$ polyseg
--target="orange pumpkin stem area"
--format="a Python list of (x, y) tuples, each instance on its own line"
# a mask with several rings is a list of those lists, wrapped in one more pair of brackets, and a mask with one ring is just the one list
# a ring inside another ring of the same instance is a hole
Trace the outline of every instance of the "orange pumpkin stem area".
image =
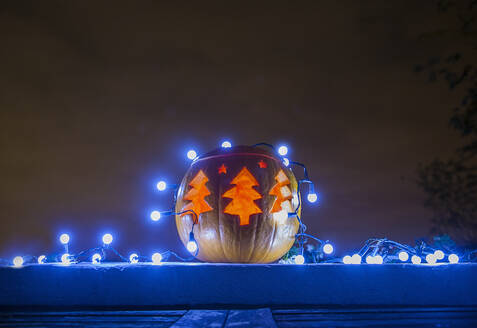
[(255, 214), (262, 213), (259, 207), (253, 201), (263, 197), (252, 187), (259, 185), (257, 181), (245, 166), (230, 183), (236, 186), (227, 191), (221, 196), (224, 198), (230, 198), (233, 200), (224, 208), (224, 213), (234, 215), (238, 215), (240, 220), (240, 225), (248, 225), (249, 223), (250, 215)]

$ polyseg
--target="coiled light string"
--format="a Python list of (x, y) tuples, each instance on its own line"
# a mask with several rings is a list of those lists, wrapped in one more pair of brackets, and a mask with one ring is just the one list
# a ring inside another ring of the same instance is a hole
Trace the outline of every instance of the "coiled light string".
[[(324, 241), (306, 232), (306, 227), (298, 213), (302, 205), (301, 200), (301, 186), (305, 184), (309, 185), (307, 196), (308, 202), (315, 203), (318, 199), (313, 183), (309, 178), (306, 166), (300, 162), (290, 161), (286, 156), (289, 149), (285, 146), (280, 146), (277, 151), (273, 145), (266, 143), (257, 143), (253, 147), (265, 146), (271, 148), (277, 155), (281, 157), (284, 165), (292, 169), (296, 166), (303, 168), (303, 179), (298, 180), (297, 195), (298, 201), (295, 211), (288, 213), (288, 218), (297, 218), (299, 225), (298, 233), (294, 237), (300, 253), (285, 260), (281, 260), (280, 263), (305, 264), (305, 246), (309, 239), (318, 244), (318, 259), (310, 262), (357, 264), (407, 263), (418, 264), (424, 263), (432, 265), (443, 263), (473, 262), (477, 260), (477, 250), (466, 252), (460, 257), (454, 252), (431, 247), (423, 242), (414, 248), (385, 238), (372, 238), (366, 241), (361, 249), (353, 255), (346, 255), (342, 258), (332, 257), (335, 247), (328, 241)], [(186, 246), (187, 250), (191, 253), (191, 257), (182, 257), (172, 251), (167, 251), (160, 253), (154, 253), (150, 258), (133, 253), (126, 257), (121, 254), (112, 246), (113, 236), (109, 233), (102, 236), (102, 246), (91, 248), (75, 254), (69, 254), (69, 246), (70, 238), (68, 234), (63, 234), (58, 237), (66, 252), (49, 256), (43, 255), (37, 256), (16, 256), (11, 261), (0, 258), (0, 265), (19, 267), (29, 264), (38, 263), (38, 264), (53, 263), (68, 265), (83, 263), (90, 263), (97, 266), (108, 261), (107, 253), (112, 252), (123, 263), (135, 264), (142, 263), (147, 263), (155, 265), (165, 262), (172, 258), (185, 262), (193, 261), (199, 252), (199, 246), (195, 239), (193, 230), (196, 223), (200, 218), (192, 209), (181, 212), (169, 211), (159, 211), (155, 210), (150, 213), (151, 220), (156, 221), (165, 216), (172, 216), (190, 213), (195, 217), (189, 235), (189, 240)], [(159, 191), (172, 190), (174, 195), (173, 208), (175, 208), (179, 184), (168, 184), (162, 180), (155, 185)], [(188, 150), (187, 157), (191, 160), (195, 160), (198, 156), (195, 150)], [(224, 141), (221, 146), (229, 149), (232, 145), (230, 141)]]

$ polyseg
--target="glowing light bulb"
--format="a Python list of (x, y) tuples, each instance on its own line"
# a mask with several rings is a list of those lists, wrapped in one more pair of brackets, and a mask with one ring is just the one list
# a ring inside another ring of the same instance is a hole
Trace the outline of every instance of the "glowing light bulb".
[(445, 254), (444, 253), (444, 252), (440, 250), (436, 250), (434, 253), (434, 257), (435, 256), (437, 260), (441, 260), (444, 259)]
[(417, 256), (418, 255), (413, 255), (411, 258), (411, 262), (414, 264), (420, 264), (422, 260), (421, 257)]
[(458, 263), (459, 261), (459, 256), (455, 254), (450, 254), (448, 258), (449, 262), (449, 263), (454, 264)]
[(105, 245), (107, 245), (111, 244), (113, 240), (113, 236), (110, 234), (108, 233), (103, 235), (102, 240)]
[(408, 261), (409, 257), (409, 254), (407, 252), (403, 251), (399, 252), (398, 256), (400, 261), (404, 262)]
[(162, 255), (159, 253), (154, 253), (152, 256), (152, 263), (155, 265), (157, 265), (161, 263), (162, 259)]
[(197, 157), (197, 153), (193, 150), (189, 150), (187, 153), (187, 155), (188, 159), (192, 160), (196, 158)]
[(374, 264), (383, 264), (384, 259), (383, 258), (381, 255), (376, 255), (374, 258)]
[(161, 217), (161, 213), (158, 211), (156, 210), (151, 212), (150, 217), (153, 221), (158, 221)]
[(167, 187), (167, 185), (165, 181), (160, 181), (156, 184), (156, 188), (160, 191), (164, 191)]
[(70, 238), (68, 234), (64, 233), (60, 235), (59, 239), (61, 243), (65, 245), (69, 243)]
[(360, 264), (361, 262), (361, 256), (359, 254), (355, 254), (351, 257), (352, 263), (353, 264)]
[(67, 265), (71, 264), (70, 258), (70, 254), (66, 253), (61, 256), (61, 263), (65, 265)]
[(131, 263), (138, 263), (139, 259), (139, 258), (138, 254), (134, 253), (132, 253), (129, 257), (130, 264)]
[(38, 264), (42, 264), (45, 263), (46, 259), (46, 256), (44, 255), (40, 255), (37, 260)]
[(428, 254), (426, 257), (426, 262), (429, 264), (435, 264), (437, 260), (436, 256), (433, 254)]
[(92, 257), (92, 263), (94, 264), (98, 264), (100, 263), (102, 258), (100, 254), (99, 253), (95, 253)]
[(289, 164), (289, 159), (287, 158), (283, 158), (283, 164), (287, 167), (288, 167), (290, 163)]
[(370, 255), (369, 254), (366, 258), (366, 263), (369, 264), (373, 264), (375, 263), (375, 259), (374, 256)]
[(222, 148), (229, 148), (233, 145), (230, 144), (232, 143), (228, 141), (224, 141), (221, 145)]
[(342, 260), (344, 264), (351, 264), (352, 262), (352, 257), (348, 255), (344, 256)]
[(23, 257), (19, 256), (15, 256), (17, 257), (14, 257), (13, 262), (13, 266), (16, 267), (21, 267), (23, 265), (24, 261)]
[(307, 200), (311, 203), (315, 203), (317, 200), (317, 194), (315, 193), (309, 193), (307, 196)]
[(333, 253), (334, 249), (332, 244), (328, 243), (326, 243), (323, 247), (323, 251), (325, 254), (329, 254)]
[(287, 146), (282, 145), (282, 147), (281, 145), (278, 149), (278, 153), (282, 156), (283, 156), (287, 155), (288, 151), (288, 150)]
[(196, 242), (192, 240), (188, 242), (186, 247), (189, 252), (194, 253), (195, 253), (198, 247)]
[(304, 255), (299, 254), (301, 255), (296, 255), (294, 260), (295, 264), (304, 264), (305, 260), (303, 256)]

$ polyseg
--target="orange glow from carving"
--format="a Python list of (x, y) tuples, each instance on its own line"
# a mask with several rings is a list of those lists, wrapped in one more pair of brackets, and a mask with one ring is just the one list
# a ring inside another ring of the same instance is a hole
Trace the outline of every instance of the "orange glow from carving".
[(240, 220), (240, 225), (245, 225), (249, 224), (250, 215), (255, 214), (262, 213), (259, 207), (255, 204), (254, 200), (263, 198), (253, 187), (259, 185), (257, 181), (247, 168), (245, 166), (230, 183), (236, 186), (227, 191), (221, 196), (224, 198), (230, 198), (233, 200), (224, 208), (224, 213), (234, 215), (238, 215)]
[(226, 174), (227, 172), (227, 168), (223, 163), (222, 166), (220, 166), (218, 170), (218, 174)]
[[(212, 208), (205, 199), (206, 196), (210, 195), (210, 191), (207, 189), (206, 184), (209, 180), (201, 169), (192, 180), (189, 184), (192, 188), (188, 191), (184, 197), (185, 200), (191, 201), (183, 207), (182, 211), (192, 210), (196, 213), (197, 217), (192, 216), (195, 223), (198, 223), (198, 218), (201, 213), (207, 212), (212, 210)], [(190, 213), (185, 213), (182, 215), (190, 215)]]
[(283, 171), (284, 170), (280, 170), (276, 176), (275, 179), (277, 182), (272, 188), (269, 193), (270, 195), (277, 196), (269, 213), (274, 213), (278, 212), (282, 210), (282, 203), (291, 199), (292, 199), (292, 193), (289, 187), (290, 183), (289, 179)]
[(262, 168), (267, 168), (267, 164), (262, 160), (258, 162), (259, 167)]

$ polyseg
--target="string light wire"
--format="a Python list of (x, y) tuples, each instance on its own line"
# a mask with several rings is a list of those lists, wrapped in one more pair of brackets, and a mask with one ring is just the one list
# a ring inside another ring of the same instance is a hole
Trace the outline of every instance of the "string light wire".
[[(368, 263), (376, 264), (394, 262), (402, 262), (398, 253), (407, 252), (406, 262), (410, 257), (413, 263), (422, 263), (416, 259), (423, 259), (427, 258), (432, 262), (448, 259), (448, 263), (477, 262), (477, 250), (467, 251), (459, 257), (454, 250), (445, 250), (434, 248), (422, 241), (414, 247), (384, 238), (369, 238), (358, 252), (353, 255), (357, 259), (367, 259)], [(98, 247), (87, 249), (75, 254), (63, 253), (50, 256), (42, 255), (39, 262), (39, 257), (31, 256), (22, 256), (22, 266), (38, 262), (40, 266), (46, 263), (59, 263), (64, 255), (68, 254), (68, 264), (91, 262), (91, 255), (98, 253), (101, 257), (99, 261), (95, 266), (99, 266), (107, 260), (107, 250), (115, 254), (122, 262), (134, 265), (136, 261), (132, 262), (111, 246), (112, 236), (111, 240)], [(308, 170), (304, 164), (296, 161), (289, 161), (291, 171), (296, 166), (303, 168), (303, 179), (298, 180), (297, 192), (298, 203), (294, 212), (288, 213), (288, 218), (296, 218), (299, 224), (299, 228), (295, 238), (300, 253), (295, 257), (295, 264), (304, 264), (304, 245), (311, 239), (319, 244), (322, 249), (323, 245), (328, 244), (333, 248), (329, 241), (324, 241), (306, 232), (306, 226), (298, 213), (302, 206), (301, 195), (301, 185), (310, 184), (309, 195), (314, 192), (314, 183), (309, 179)], [(193, 221), (188, 242), (195, 242), (196, 248), (190, 257), (183, 257), (170, 250), (160, 253), (162, 263), (172, 258), (184, 262), (194, 261), (199, 251), (199, 245), (194, 237), (194, 229), (196, 222), (199, 223), (200, 217), (192, 210), (177, 212), (172, 210), (160, 212), (161, 217), (189, 213), (193, 215)], [(175, 208), (179, 189), (179, 184), (164, 184), (166, 188), (161, 184), (160, 190), (173, 190), (173, 208)], [(327, 253), (327, 258), (322, 262), (333, 263), (359, 263), (355, 261), (350, 261), (353, 257), (346, 255), (343, 261), (341, 257), (330, 257)], [(277, 155), (281, 156), (272, 144), (262, 142), (252, 145), (252, 147), (266, 146), (272, 149)], [(13, 261), (0, 258), (0, 266), (11, 266)], [(137, 263), (147, 262), (151, 259), (144, 256), (137, 255)], [(70, 239), (62, 236), (61, 242), (67, 247)], [(18, 255), (14, 260), (18, 267), (19, 259)], [(200, 157), (196, 154), (194, 160)]]

